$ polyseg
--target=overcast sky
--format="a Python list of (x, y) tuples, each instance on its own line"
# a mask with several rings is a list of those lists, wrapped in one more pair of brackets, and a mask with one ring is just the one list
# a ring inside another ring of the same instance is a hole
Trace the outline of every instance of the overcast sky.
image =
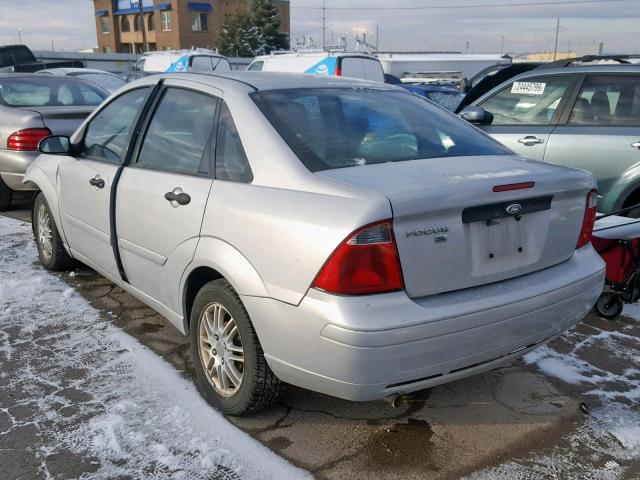
[[(580, 53), (594, 53), (599, 42), (605, 42), (605, 51), (619, 53), (640, 53), (640, 0), (602, 0), (590, 3), (551, 5), (562, 0), (327, 0), (327, 43), (331, 37), (346, 36), (351, 43), (356, 31), (366, 31), (368, 42), (375, 44), (376, 23), (380, 33), (380, 49), (399, 51), (416, 50), (465, 51), (468, 45), (468, 52), (499, 52), (503, 34), (505, 52), (521, 52), (548, 51), (553, 49), (557, 17), (561, 21), (559, 51), (566, 51), (570, 45), (572, 51)], [(96, 39), (92, 0), (20, 0), (0, 9), (0, 44), (17, 42), (20, 28), (23, 42), (34, 49), (50, 49), (52, 40), (56, 49), (76, 50), (96, 46)], [(322, 0), (291, 0), (292, 40), (306, 35), (313, 37), (317, 44), (322, 43), (321, 10), (312, 8), (322, 6)], [(418, 6), (435, 6), (440, 8), (423, 10), (375, 10), (376, 7), (413, 7)], [(548, 3), (547, 5), (515, 6), (524, 3)], [(337, 10), (330, 7), (357, 7), (353, 10)], [(465, 6), (461, 8), (446, 9), (441, 6)], [(507, 7), (488, 6), (492, 4), (510, 4)]]

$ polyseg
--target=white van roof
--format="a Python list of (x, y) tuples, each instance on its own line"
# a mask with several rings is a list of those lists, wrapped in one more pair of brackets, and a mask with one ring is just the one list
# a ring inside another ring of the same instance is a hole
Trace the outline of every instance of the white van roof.
[[(144, 59), (144, 71), (153, 72), (165, 72), (180, 61), (186, 65), (187, 64), (186, 60), (192, 56), (203, 55), (221, 58), (226, 58), (219, 54), (217, 50), (199, 48), (195, 49), (171, 50), (164, 51), (150, 52), (145, 52), (141, 60)], [(181, 71), (179, 68), (177, 71)]]

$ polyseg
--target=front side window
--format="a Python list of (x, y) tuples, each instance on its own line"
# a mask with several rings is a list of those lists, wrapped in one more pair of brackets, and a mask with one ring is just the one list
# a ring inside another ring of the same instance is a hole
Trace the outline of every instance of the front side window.
[(106, 16), (101, 16), (100, 19), (101, 33), (106, 34), (110, 33), (109, 32), (109, 18)]
[(187, 90), (175, 88), (170, 88), (165, 90), (158, 106), (148, 127), (136, 165), (154, 170), (167, 171), (191, 175), (209, 173), (208, 163), (208, 155), (204, 154), (212, 135), (217, 99), (207, 95)]
[(203, 32), (208, 31), (208, 17), (206, 13), (200, 12), (191, 12), (192, 31), (198, 32), (203, 31)]
[(223, 103), (220, 113), (216, 144), (215, 179), (249, 183), (253, 180), (253, 174), (237, 131), (237, 129), (227, 105)]
[(587, 77), (582, 86), (578, 97), (573, 107), (568, 123), (575, 125), (611, 126), (640, 126), (640, 76), (614, 76), (604, 75)]
[(94, 160), (115, 164), (120, 164), (128, 142), (130, 132), (134, 127), (137, 115), (147, 96), (149, 88), (140, 88), (123, 94), (111, 102), (95, 115), (88, 125), (85, 133), (82, 157)]
[(86, 82), (65, 78), (57, 78), (53, 76), (42, 76), (38, 73), (37, 77), (27, 77), (15, 78), (7, 77), (0, 79), (0, 105), (15, 107), (71, 106), (97, 106), (108, 96), (107, 92), (92, 84)]
[(446, 157), (508, 154), (510, 151), (455, 116), (408, 92), (371, 88), (363, 89), (341, 88), (275, 90), (251, 94), (253, 99), (274, 127), (309, 170), (314, 171), (389, 162)]
[(162, 11), (161, 14), (161, 27), (162, 31), (171, 31), (172, 29), (172, 21), (171, 12), (169, 11)]
[(546, 77), (528, 78), (513, 82), (496, 94), (479, 104), (483, 108), (494, 115), (492, 125), (547, 125), (552, 124), (557, 109), (571, 82), (570, 77), (560, 76)]

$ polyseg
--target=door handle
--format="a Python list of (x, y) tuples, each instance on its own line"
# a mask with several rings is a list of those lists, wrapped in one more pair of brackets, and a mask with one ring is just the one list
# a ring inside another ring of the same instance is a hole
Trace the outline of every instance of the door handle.
[(97, 189), (101, 189), (105, 187), (105, 181), (98, 175), (94, 176), (96, 177), (90, 179), (89, 181), (90, 185), (99, 188)]
[(523, 138), (521, 138), (517, 140), (517, 142), (525, 145), (526, 146), (531, 146), (544, 143), (544, 140), (536, 137), (534, 136), (526, 136)]
[(640, 149), (640, 142), (633, 142), (635, 143), (631, 143), (631, 147), (637, 148)]
[(174, 190), (170, 192), (165, 193), (164, 198), (171, 203), (171, 206), (175, 208), (179, 207), (181, 205), (186, 205), (190, 203), (191, 199), (190, 195), (182, 191), (182, 189), (178, 187), (179, 188), (174, 188)]

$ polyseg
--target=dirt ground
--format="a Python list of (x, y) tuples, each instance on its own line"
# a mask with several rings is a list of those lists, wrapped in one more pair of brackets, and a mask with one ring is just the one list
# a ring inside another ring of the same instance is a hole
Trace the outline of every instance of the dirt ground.
[[(576, 329), (553, 342), (539, 363), (520, 360), (494, 371), (399, 398), (394, 406), (389, 402), (349, 402), (287, 386), (278, 404), (252, 418), (227, 418), (234, 424), (295, 465), (304, 468), (320, 479), (450, 479), (468, 476), (478, 478), (640, 478), (636, 445), (626, 444), (612, 434), (592, 412), (622, 409), (638, 412), (638, 403), (625, 394), (629, 389), (628, 378), (637, 382), (640, 377), (640, 321), (627, 317), (608, 322), (590, 314)], [(167, 361), (187, 379), (192, 371), (187, 338), (178, 333), (165, 319), (88, 268), (58, 275), (120, 328)], [(38, 434), (26, 424), (23, 429), (13, 429), (11, 435), (0, 435), (1, 478), (28, 478), (29, 465), (41, 461), (27, 454), (30, 443), (38, 441)], [(604, 380), (574, 382), (570, 376), (549, 374), (553, 359), (563, 362), (575, 369), (583, 364), (592, 366)], [(92, 469), (90, 461), (76, 458), (71, 461), (60, 460), (58, 470), (59, 478), (74, 478)], [(0, 380), (0, 412), (29, 394), (24, 391), (12, 391)], [(6, 215), (29, 221), (28, 204), (22, 203)], [(9, 377), (21, 375), (20, 366), (5, 364), (2, 369)], [(621, 394), (605, 395), (594, 393), (598, 388)], [(22, 413), (18, 411), (12, 414), (18, 419)], [(4, 429), (0, 413), (0, 432)]]

